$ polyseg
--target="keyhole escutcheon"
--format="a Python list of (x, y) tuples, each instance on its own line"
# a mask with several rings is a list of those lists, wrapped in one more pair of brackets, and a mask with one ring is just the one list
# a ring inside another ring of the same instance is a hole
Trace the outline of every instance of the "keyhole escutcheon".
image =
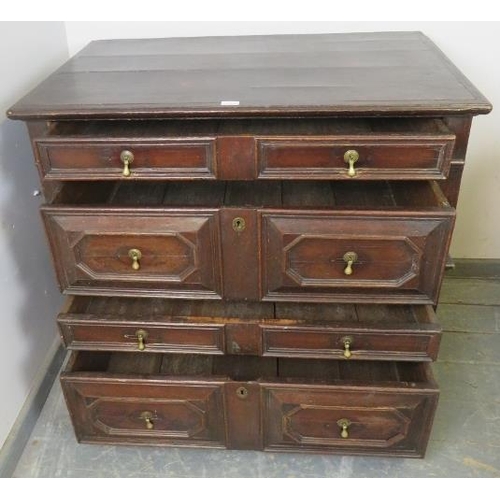
[(240, 399), (244, 399), (247, 398), (248, 394), (248, 389), (247, 389), (244, 387), (238, 387), (240, 388), (236, 389), (236, 394)]
[(233, 219), (232, 224), (234, 231), (238, 232), (242, 232), (245, 228), (246, 224), (244, 219), (241, 217), (237, 217)]

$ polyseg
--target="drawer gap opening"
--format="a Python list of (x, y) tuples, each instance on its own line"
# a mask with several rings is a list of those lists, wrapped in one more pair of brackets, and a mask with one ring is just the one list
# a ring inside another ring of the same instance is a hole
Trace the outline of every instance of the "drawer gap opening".
[(392, 305), (355, 304), (354, 308), (357, 316), (357, 320), (361, 322), (388, 323), (412, 323), (416, 322), (414, 311), (414, 307), (407, 305), (402, 305), (395, 307)]
[(222, 378), (235, 381), (266, 381), (278, 383), (304, 383), (332, 385), (349, 384), (372, 384), (403, 387), (423, 386), (434, 388), (435, 384), (426, 363), (358, 361), (354, 363), (341, 361), (275, 358), (264, 358), (256, 356), (222, 356), (175, 354), (125, 353), (92, 353), (84, 351), (74, 354), (66, 369), (66, 374), (79, 372), (104, 373), (110, 376), (130, 377), (143, 376), (159, 376), (202, 379), (206, 380)]
[(339, 210), (365, 209), (370, 210), (415, 209), (431, 209), (442, 208), (451, 209), (438, 185), (435, 181), (372, 181), (368, 182), (352, 181), (289, 181), (260, 180), (256, 181), (182, 181), (160, 182), (137, 181), (131, 182), (77, 182), (65, 183), (53, 200), (53, 205), (112, 207), (176, 208), (180, 207), (193, 208), (253, 207), (257, 208)]
[(54, 122), (47, 135), (51, 140), (88, 139), (94, 138), (98, 140), (117, 139), (125, 141), (129, 138), (137, 142), (138, 138), (159, 139), (185, 137), (205, 137), (217, 134), (225, 136), (237, 135), (288, 135), (292, 136), (315, 135), (323, 136), (334, 135), (355, 135), (379, 133), (385, 134), (436, 135), (451, 135), (450, 131), (441, 119), (421, 117), (407, 118), (403, 117), (349, 118), (337, 118), (333, 119), (329, 118), (306, 118), (294, 119), (266, 118), (265, 120), (257, 118), (237, 118), (201, 120), (191, 119), (142, 120), (136, 121), (118, 119), (114, 120), (75, 121), (67, 120)]
[(274, 302), (231, 302), (200, 300), (174, 300), (153, 298), (101, 297), (77, 296), (70, 298), (58, 319), (63, 322), (109, 321), (122, 323), (132, 322), (139, 328), (150, 324), (158, 326), (162, 323), (222, 324), (255, 323), (272, 326), (340, 326), (368, 325), (382, 332), (384, 328), (394, 330), (395, 324), (402, 332), (416, 328), (431, 331), (440, 331), (436, 316), (430, 306), (350, 304), (325, 304)]

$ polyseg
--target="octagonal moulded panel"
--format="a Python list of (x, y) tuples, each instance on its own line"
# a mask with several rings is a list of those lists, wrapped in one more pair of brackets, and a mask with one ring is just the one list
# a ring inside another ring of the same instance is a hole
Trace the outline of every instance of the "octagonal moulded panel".
[[(301, 235), (283, 249), (286, 274), (301, 286), (343, 286), (356, 287), (360, 286), (381, 287), (399, 287), (417, 276), (419, 272), (422, 252), (409, 238), (403, 236), (382, 238), (366, 237), (345, 238), (340, 235), (325, 236)], [(352, 274), (347, 276), (344, 272), (347, 266), (344, 256), (349, 252), (355, 252), (356, 259), (352, 266)]]
[(62, 387), (67, 400), (71, 401), (70, 412), (75, 431), (79, 440), (85, 442), (118, 442), (134, 444), (155, 443), (187, 445), (195, 443), (202, 445), (221, 447), (225, 445), (224, 418), (224, 403), (221, 383), (209, 381), (203, 382), (171, 379), (154, 372), (158, 370), (157, 358), (140, 354), (140, 359), (120, 358), (127, 365), (141, 366), (144, 373), (140, 375), (132, 375), (124, 373), (102, 373), (82, 371), (73, 373), (64, 372), (61, 376)]
[[(368, 452), (377, 455), (421, 456), (425, 449), (429, 428), (437, 402), (438, 390), (425, 384), (416, 383), (412, 385), (402, 381), (391, 383), (384, 382), (379, 385), (374, 379), (366, 384), (366, 378), (360, 379), (351, 375), (366, 373), (367, 365), (360, 365), (355, 361), (351, 368), (337, 379), (335, 384), (325, 384), (324, 380), (316, 379), (314, 385), (306, 385), (302, 382), (279, 386), (275, 383), (265, 386), (263, 395), (265, 431), (265, 449), (276, 450), (330, 451), (334, 452), (347, 451), (357, 454)], [(342, 436), (341, 422), (347, 422), (347, 433)]]
[[(353, 407), (300, 405), (285, 413), (282, 419), (284, 436), (288, 436), (291, 440), (304, 444), (317, 444), (328, 445), (341, 444), (346, 446), (359, 445), (360, 441), (370, 446), (385, 447), (391, 446), (402, 440), (407, 436), (410, 419), (404, 415), (396, 408), (384, 407)], [(340, 436), (340, 429), (337, 422), (342, 419), (347, 419), (350, 423), (348, 431), (350, 437), (346, 440)]]
[[(219, 297), (221, 288), (220, 249), (217, 213), (171, 212), (151, 209), (137, 210), (124, 210), (107, 212), (97, 208), (81, 210), (59, 207), (48, 207), (43, 212), (61, 288), (68, 293), (77, 294), (108, 295), (120, 294), (168, 297)], [(135, 266), (130, 252), (137, 250), (140, 254)]]
[[(263, 300), (330, 302), (348, 302), (425, 303), (434, 303), (441, 283), (454, 218), (446, 213), (429, 214), (416, 212), (403, 217), (395, 212), (349, 214), (323, 211), (307, 213), (264, 213), (262, 219), (263, 260), (262, 258)], [(354, 255), (355, 259), (348, 265), (348, 255)]]
[[(93, 419), (95, 426), (107, 435), (156, 435), (164, 437), (181, 438), (192, 438), (206, 431), (207, 424), (204, 411), (190, 401), (182, 400), (159, 400), (147, 402), (131, 399), (124, 401), (109, 399), (111, 400), (97, 400), (92, 406)], [(151, 415), (152, 429), (147, 429), (142, 415), (147, 410)]]
[[(75, 246), (74, 250), (77, 261), (77, 267), (91, 278), (96, 279), (108, 280), (112, 279), (125, 280), (129, 279), (154, 280), (161, 279), (171, 281), (182, 282), (195, 271), (198, 263), (198, 257), (195, 245), (180, 234), (176, 233), (168, 234), (93, 234), (85, 233)], [(140, 268), (134, 271), (129, 251), (134, 248), (140, 249), (141, 255), (139, 262)]]

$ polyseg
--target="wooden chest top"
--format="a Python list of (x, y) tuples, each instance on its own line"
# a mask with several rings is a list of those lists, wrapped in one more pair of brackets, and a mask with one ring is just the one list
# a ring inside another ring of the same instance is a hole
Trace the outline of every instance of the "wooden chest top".
[(418, 32), (372, 33), (187, 38), (93, 41), (8, 111), (9, 118), (27, 119), (149, 118), (231, 116), (261, 116), (412, 115), (474, 114), (490, 112), (491, 105), (426, 36)]

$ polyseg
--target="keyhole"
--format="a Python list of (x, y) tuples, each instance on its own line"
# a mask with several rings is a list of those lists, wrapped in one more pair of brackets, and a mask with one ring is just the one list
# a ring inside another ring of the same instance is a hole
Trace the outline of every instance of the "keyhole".
[(236, 390), (236, 394), (239, 398), (244, 399), (248, 396), (248, 390), (244, 387), (240, 387)]
[(237, 217), (233, 219), (232, 224), (233, 229), (237, 232), (240, 232), (244, 230), (245, 228), (245, 221), (244, 219), (240, 217)]

